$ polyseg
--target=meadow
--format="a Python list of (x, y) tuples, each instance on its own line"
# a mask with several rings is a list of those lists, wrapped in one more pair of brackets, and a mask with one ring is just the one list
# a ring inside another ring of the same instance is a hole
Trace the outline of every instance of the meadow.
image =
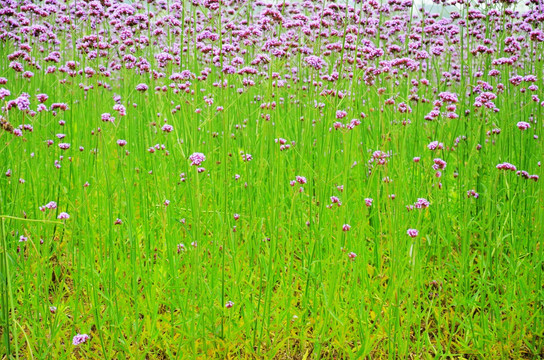
[(417, 0), (297, 1), (232, 0), (32, 1), (0, 0), (0, 359), (437, 359), (535, 359), (544, 357), (544, 212), (541, 162), (544, 157), (543, 128), (544, 5), (539, 1), (444, 0), (431, 3)]

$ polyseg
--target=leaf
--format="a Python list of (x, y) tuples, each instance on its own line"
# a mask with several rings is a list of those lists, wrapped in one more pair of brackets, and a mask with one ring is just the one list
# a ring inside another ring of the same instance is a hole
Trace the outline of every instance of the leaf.
[(368, 264), (367, 265), (367, 272), (369, 276), (369, 277), (373, 277), (375, 269), (372, 265)]

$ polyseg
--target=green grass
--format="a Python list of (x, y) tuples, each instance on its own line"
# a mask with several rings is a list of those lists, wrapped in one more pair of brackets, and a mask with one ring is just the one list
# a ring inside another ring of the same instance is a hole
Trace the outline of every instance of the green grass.
[[(0, 178), (0, 212), (2, 216), (0, 352), (7, 359), (230, 359), (271, 358), (283, 359), (434, 358), (537, 358), (544, 355), (543, 218), (543, 184), (494, 167), (505, 160), (542, 178), (542, 107), (508, 83), (509, 69), (505, 67), (498, 78), (485, 78), (490, 84), (506, 83), (506, 90), (495, 100), (499, 113), (482, 108), (465, 116), (476, 95), (465, 95), (463, 91), (479, 79), (467, 75), (463, 84), (436, 83), (416, 88), (417, 94), (431, 103), (410, 103), (412, 114), (400, 114), (395, 108), (411, 91), (409, 80), (435, 76), (417, 72), (379, 77), (374, 88), (364, 85), (362, 70), (354, 69), (353, 80), (343, 78), (329, 87), (352, 92), (342, 99), (318, 95), (324, 89), (287, 80), (291, 87), (273, 87), (271, 79), (254, 78), (258, 85), (244, 88), (240, 76), (219, 74), (214, 70), (207, 81), (190, 81), (195, 94), (154, 93), (154, 87), (170, 84), (168, 77), (156, 80), (123, 68), (110, 79), (38, 72), (30, 82), (10, 70), (4, 55), (15, 50), (9, 43), (1, 43), (2, 75), (8, 78), (12, 95), (47, 93), (51, 102), (66, 102), (70, 109), (55, 116), (49, 111), (31, 118), (16, 109), (2, 115), (14, 126), (32, 123), (33, 132), (17, 138), (5, 131), (0, 132), (0, 170), (13, 172)], [(459, 94), (458, 119), (423, 120), (441, 90)], [(314, 71), (300, 65), (303, 59), (273, 60), (267, 71), (285, 73), (286, 66), (299, 67), (299, 78), (319, 79)], [(349, 111), (344, 123), (358, 117), (363, 123), (352, 130), (331, 130), (338, 109)], [(199, 174), (188, 158), (194, 151), (206, 154), (205, 172)], [(368, 165), (375, 150), (391, 153), (386, 165)], [(112, 110), (114, 94), (120, 95), (128, 114), (123, 117)], [(434, 157), (448, 162), (439, 180), (432, 168)], [(538, 122), (522, 133), (515, 125), (527, 120), (533, 113)], [(89, 60), (75, 54), (82, 67), (98, 67), (104, 60)], [(421, 197), (431, 202), (427, 209), (405, 209)], [(91, 335), (89, 342), (73, 347), (72, 338), (78, 333)], [(198, 69), (198, 59), (184, 57), (182, 68)], [(296, 142), (290, 149), (281, 152), (275, 138)], [(426, 147), (434, 139), (445, 144), (446, 149), (431, 151)], [(331, 196), (339, 196), (343, 206), (328, 208)], [(307, 184), (289, 186), (298, 174), (307, 178)], [(42, 212), (38, 208), (54, 200), (59, 208)], [(151, 88), (143, 95), (134, 89), (142, 81)], [(102, 113), (112, 113), (115, 124), (101, 122)], [(234, 86), (221, 89), (211, 84), (222, 79)], [(160, 130), (165, 121), (175, 129), (169, 134)], [(413, 240), (405, 233), (411, 227), (420, 231)], [(479, 192), (479, 199), (466, 198), (471, 188)], [(386, 98), (397, 97), (395, 106), (383, 105)], [(240, 152), (252, 154), (253, 160), (244, 163)], [(502, 133), (488, 137), (485, 132), (498, 127)], [(147, 151), (156, 144), (164, 144), (167, 150)], [(58, 142), (71, 143), (70, 150), (60, 150)], [(214, 105), (206, 105), (203, 95), (214, 97)], [(57, 220), (59, 212), (68, 212), (70, 219)], [(87, 94), (77, 84), (94, 85)], [(163, 73), (179, 71), (179, 67), (169, 65)], [(259, 106), (274, 101), (278, 104), (272, 109)], [(314, 108), (314, 101), (325, 103), (324, 109)], [(451, 151), (458, 136), (467, 136)], [(366, 207), (364, 198), (373, 198), (372, 207)], [(351, 231), (342, 232), (342, 224), (351, 224)], [(111, 84), (110, 90), (100, 86), (98, 80)], [(542, 76), (541, 62), (533, 69)], [(54, 136), (59, 133), (67, 134), (63, 141)], [(121, 149), (118, 138), (129, 142)], [(62, 156), (60, 170), (53, 165)], [(180, 242), (187, 250), (178, 252)], [(386, 88), (381, 96), (376, 87)], [(252, 60), (250, 47), (246, 61)]]

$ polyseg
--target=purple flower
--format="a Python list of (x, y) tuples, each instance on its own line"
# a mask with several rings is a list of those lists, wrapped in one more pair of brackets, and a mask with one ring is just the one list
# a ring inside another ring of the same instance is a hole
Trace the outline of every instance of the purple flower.
[[(377, 162), (377, 165), (383, 165), (387, 164), (389, 156), (390, 158), (392, 153), (388, 152), (384, 152), (380, 150), (377, 150), (372, 153), (372, 157), (369, 161), (369, 163), (371, 163), (375, 161)], [(352, 167), (356, 165), (356, 161), (352, 166)]]
[(427, 147), (428, 147), (429, 150), (443, 149), (444, 148), (444, 144), (437, 141), (432, 141), (434, 142), (429, 143)]
[(191, 166), (200, 166), (202, 162), (203, 162), (206, 160), (206, 156), (202, 153), (201, 153), (196, 152), (189, 156), (189, 160), (191, 161)]
[(522, 122), (518, 122), (517, 125), (518, 128), (523, 131), (529, 129), (531, 127), (529, 123), (521, 121)]
[(41, 211), (45, 211), (45, 209), (56, 209), (57, 207), (57, 203), (53, 201), (50, 201), (50, 202), (43, 206), (39, 207), (39, 208)]
[(337, 121), (333, 123), (333, 126), (335, 129), (336, 130), (340, 129), (344, 127), (344, 124), (341, 122)]
[(65, 212), (61, 212), (58, 216), (57, 218), (60, 219), (69, 219), (70, 217), (70, 215), (69, 214)]
[(73, 345), (76, 346), (86, 342), (90, 339), (89, 335), (85, 334), (78, 334), (73, 337)]
[(118, 141), (117, 139), (117, 144), (121, 147), (125, 146), (127, 143), (127, 141), (125, 140), (119, 139)]
[(30, 106), (29, 95), (25, 93), (24, 93), (16, 99), (15, 98), (15, 102), (17, 106), (20, 111), (25, 111), (30, 110)]
[(497, 165), (496, 164), (496, 168), (500, 170), (507, 170), (514, 171), (518, 170), (515, 168), (517, 167), (512, 164), (506, 162), (502, 163), (501, 163)]
[(447, 102), (453, 103), (457, 103), (458, 102), (458, 98), (456, 94), (449, 92), (441, 92), (439, 95), (442, 101)]
[(332, 203), (331, 205), (332, 207), (332, 204), (337, 204), (337, 206), (341, 206), (342, 204), (340, 199), (336, 196), (331, 196), (330, 199)]
[(4, 88), (0, 88), (0, 100), (2, 100), (6, 97), (10, 96), (11, 95), (10, 91)]
[[(336, 117), (337, 119), (341, 119), (347, 116), (347, 112), (343, 110), (337, 110), (336, 113)], [(336, 126), (335, 127), (336, 129)]]
[(101, 116), (102, 121), (106, 122), (110, 122), (113, 123), (115, 119), (116, 118), (112, 117), (110, 113), (103, 113)]
[(322, 59), (314, 55), (307, 56), (304, 60), (309, 66), (317, 70), (319, 70), (323, 68), (326, 64), (326, 62)]
[(242, 154), (242, 160), (246, 162), (248, 162), (252, 160), (253, 158), (251, 154)]
[(161, 130), (164, 132), (168, 132), (168, 133), (173, 131), (173, 126), (168, 124), (166, 124), (162, 126)]
[(144, 92), (148, 90), (148, 86), (146, 84), (142, 83), (136, 86), (136, 90), (142, 92)]
[(442, 170), (446, 168), (447, 164), (445, 161), (439, 158), (436, 158), (432, 161), (434, 162), (433, 169), (435, 170), (442, 169)]
[(419, 232), (418, 231), (417, 229), (408, 229), (407, 232), (408, 235), (413, 238), (417, 237)]
[(424, 208), (428, 208), (430, 204), (425, 198), (418, 198), (416, 202), (414, 203), (414, 207), (418, 209)]

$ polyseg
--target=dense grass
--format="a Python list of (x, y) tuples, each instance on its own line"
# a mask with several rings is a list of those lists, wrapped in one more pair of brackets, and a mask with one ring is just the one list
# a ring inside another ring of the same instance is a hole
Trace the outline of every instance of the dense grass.
[[(390, 66), (392, 71), (370, 76), (369, 68), (383, 68), (379, 61), (395, 59), (389, 52), (359, 68), (342, 60), (345, 51), (332, 52), (321, 75), (339, 71), (339, 80), (321, 83), (320, 72), (305, 64), (306, 55), (299, 52), (256, 66), (261, 74), (243, 75), (220, 73), (225, 55), (217, 65), (193, 45), (197, 32), (188, 25), (176, 36), (166, 24), (164, 35), (151, 35), (167, 12), (147, 3), (139, 12), (156, 11), (150, 28), (134, 32), (133, 39), (145, 34), (159, 44), (135, 49), (134, 57), (143, 57), (167, 77), (159, 78), (124, 67), (112, 70), (111, 76), (56, 72), (46, 75), (44, 57), (53, 50), (61, 51), (62, 61), (77, 60), (76, 69), (107, 67), (124, 55), (114, 46), (105, 58), (92, 59), (74, 47), (78, 39), (105, 29), (103, 36), (110, 42), (120, 34), (105, 21), (96, 29), (84, 18), (74, 18), (74, 28), (58, 28), (59, 45), (46, 44), (42, 55), (37, 38), (30, 38), (30, 56), (43, 66), (28, 80), (11, 68), (7, 55), (19, 49), (20, 42), (8, 38), (0, 43), (0, 71), (11, 94), (4, 102), (28, 92), (33, 110), (37, 108), (36, 94), (47, 93), (47, 110), (30, 117), (29, 111), (3, 110), (2, 117), (14, 127), (31, 123), (33, 130), (16, 137), (7, 130), (0, 133), (0, 171), (12, 173), (0, 179), (0, 213), (2, 217), (0, 352), (7, 359), (45, 359), (326, 358), (537, 358), (544, 355), (543, 223), (544, 217), (542, 183), (495, 167), (505, 161), (532, 175), (542, 176), (542, 106), (530, 97), (542, 92), (522, 91), (508, 81), (514, 75), (535, 75), (542, 89), (542, 42), (526, 40), (515, 66), (491, 64), (494, 59), (509, 56), (504, 40), (523, 31), (507, 27), (506, 3), (480, 7), (480, 11), (499, 10), (496, 22), (479, 20), (461, 28), (459, 43), (446, 38), (454, 50), (416, 62), (420, 67)], [(232, 13), (187, 6), (186, 16), (217, 29), (221, 20), (252, 19), (249, 4), (231, 4)], [(445, 100), (441, 115), (431, 122), (424, 119), (444, 91), (457, 94), (456, 118), (447, 119)], [(288, 31), (278, 25), (238, 52), (248, 66), (268, 38)], [(179, 61), (159, 67), (154, 58), (162, 46), (176, 47), (183, 40), (188, 48)], [(482, 79), (494, 88), (496, 110), (474, 106)], [(357, 37), (358, 47), (368, 38), (377, 49), (398, 43), (407, 58), (413, 55), (404, 43), (378, 34)], [(487, 24), (482, 36), (493, 40), (494, 54), (473, 55), (468, 51), (483, 42), (466, 34), (481, 31), (478, 24)], [(408, 16), (403, 33), (412, 34), (423, 16), (414, 5), (399, 12)], [(333, 40), (304, 36), (295, 30), (318, 57)], [(170, 74), (187, 70), (198, 76), (203, 68), (210, 67), (208, 79), (168, 80)], [(206, 155), (201, 174), (188, 158), (196, 152)], [(155, 87), (187, 83), (187, 91), (154, 91)], [(439, 178), (432, 167), (438, 157), (447, 163)], [(75, 334), (88, 334), (91, 338), (77, 347), (72, 344)], [(334, 121), (348, 123), (357, 118), (361, 125), (334, 129)], [(421, 198), (428, 200), (429, 207), (406, 209)], [(343, 92), (346, 96), (322, 96), (325, 88)], [(51, 103), (67, 103), (68, 110), (51, 111)], [(111, 109), (116, 103), (126, 106), (126, 117)], [(383, 25), (391, 15), (376, 13), (372, 15)], [(344, 31), (350, 23), (338, 21), (332, 28)], [(515, 124), (528, 121), (532, 127), (522, 132)], [(101, 122), (103, 113), (111, 113), (115, 122)], [(445, 144), (442, 149), (429, 150), (432, 141)], [(398, 111), (401, 102), (409, 104), (411, 112)], [(462, 69), (450, 79), (441, 72)], [(144, 82), (150, 89), (140, 93), (135, 87)], [(280, 137), (292, 146), (280, 151)], [(469, 5), (459, 7), (462, 18), (468, 14)], [(233, 41), (233, 29), (220, 35)], [(256, 86), (243, 85), (244, 78), (252, 78)], [(204, 40), (220, 50), (221, 41)], [(57, 208), (39, 210), (53, 200)], [(408, 236), (407, 229), (418, 229), (417, 237)], [(171, 132), (161, 130), (165, 123), (174, 127)], [(58, 143), (70, 143), (70, 149), (62, 150)], [(323, 12), (301, 8), (309, 15)], [(337, 111), (348, 112), (340, 121)], [(466, 196), (473, 189), (479, 197)], [(70, 218), (58, 219), (62, 211)], [(37, 23), (36, 14), (26, 14)], [(362, 31), (367, 27), (354, 23)]]

